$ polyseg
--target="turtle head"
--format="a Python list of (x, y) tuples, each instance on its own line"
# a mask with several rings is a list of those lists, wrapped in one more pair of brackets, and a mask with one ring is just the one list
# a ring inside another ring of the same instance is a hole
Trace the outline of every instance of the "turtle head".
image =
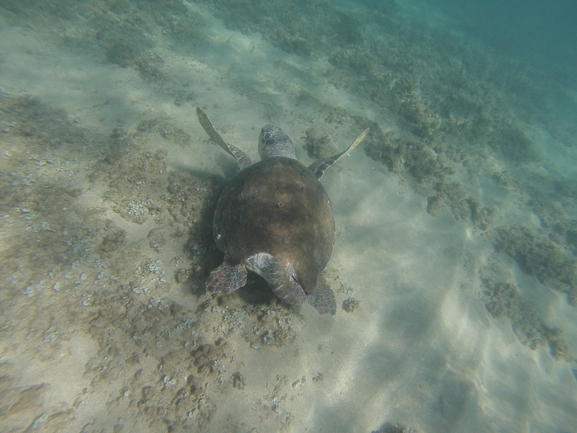
[(258, 146), (261, 160), (272, 157), (284, 157), (294, 159), (296, 159), (296, 155), (293, 143), (286, 133), (281, 129), (271, 124), (268, 124), (261, 129)]

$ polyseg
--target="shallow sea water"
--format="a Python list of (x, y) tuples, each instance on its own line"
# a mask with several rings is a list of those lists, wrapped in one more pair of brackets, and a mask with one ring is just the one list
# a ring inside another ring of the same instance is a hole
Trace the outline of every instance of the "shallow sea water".
[[(275, 2), (114, 0), (99, 2), (61, 0), (49, 3), (4, 1), (0, 7), (0, 431), (233, 432), (573, 432), (577, 423), (577, 167), (577, 89), (567, 56), (555, 65), (516, 48), (513, 36), (502, 47), (444, 1)], [(292, 137), (299, 160), (306, 164), (344, 149), (367, 127), (372, 130), (362, 146), (326, 172), (321, 180), (333, 202), (337, 231), (334, 253), (324, 273), (338, 300), (335, 317), (320, 316), (310, 305), (288, 307), (276, 298), (261, 279), (251, 276), (246, 287), (217, 300), (204, 292), (206, 277), (223, 260), (212, 239), (212, 216), (220, 191), (238, 170), (233, 159), (210, 141), (196, 119), (196, 106), (202, 107), (225, 139), (258, 160), (257, 139), (262, 125), (274, 122)], [(564, 55), (569, 48), (559, 45), (549, 54)]]

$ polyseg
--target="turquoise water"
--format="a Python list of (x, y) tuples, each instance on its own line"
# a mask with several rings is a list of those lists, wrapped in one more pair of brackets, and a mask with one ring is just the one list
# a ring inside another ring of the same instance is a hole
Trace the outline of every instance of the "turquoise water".
[[(2, 1), (0, 9), (0, 431), (431, 432), (572, 432), (577, 424), (577, 310), (577, 99), (574, 4), (541, 2), (371, 1), (80, 1), (62, 0), (49, 3)], [(309, 305), (290, 306), (278, 300), (262, 279), (250, 274), (246, 286), (223, 298), (211, 298), (204, 289), (208, 274), (224, 260), (213, 241), (212, 220), (218, 195), (239, 169), (232, 157), (210, 142), (195, 114), (197, 105), (206, 112), (223, 138), (258, 160), (257, 140), (262, 126), (272, 122), (291, 136), (299, 160), (306, 164), (346, 149), (366, 127), (371, 131), (360, 147), (327, 171), (321, 180), (333, 204), (337, 239), (324, 275), (337, 300), (336, 316), (321, 316)]]

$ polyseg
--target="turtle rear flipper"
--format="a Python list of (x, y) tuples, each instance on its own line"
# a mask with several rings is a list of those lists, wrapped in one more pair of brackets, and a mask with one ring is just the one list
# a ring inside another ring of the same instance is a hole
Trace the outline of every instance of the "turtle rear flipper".
[(328, 157), (319, 160), (315, 162), (308, 167), (315, 175), (320, 180), (326, 170), (333, 165), (340, 159), (346, 156), (360, 144), (364, 139), (369, 131), (369, 127), (363, 131), (351, 145), (344, 151), (338, 154)]
[(335, 315), (336, 311), (336, 302), (334, 292), (328, 286), (322, 275), (319, 275), (317, 286), (312, 294), (307, 297), (307, 302), (313, 306), (321, 315), (328, 313), (331, 315)]
[(225, 262), (212, 271), (206, 283), (206, 288), (209, 293), (220, 295), (227, 295), (237, 289), (244, 286), (247, 280), (247, 271), (244, 264), (232, 265)]
[(296, 280), (296, 274), (293, 268), (290, 264), (285, 265), (273, 256), (267, 253), (257, 253), (247, 259), (247, 265), (248, 269), (256, 273), (265, 279), (275, 294), (285, 302), (292, 305), (296, 304), (300, 304), (306, 301), (307, 297), (304, 291)]
[(207, 115), (198, 105), (196, 109), (199, 122), (212, 141), (214, 142), (236, 159), (241, 170), (250, 166), (252, 162), (248, 155), (246, 154), (240, 149), (226, 142), (216, 130)]

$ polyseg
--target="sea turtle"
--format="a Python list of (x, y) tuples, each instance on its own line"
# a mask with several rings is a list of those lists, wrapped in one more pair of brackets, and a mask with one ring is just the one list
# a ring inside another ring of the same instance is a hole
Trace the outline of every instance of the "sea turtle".
[(290, 305), (308, 302), (321, 314), (336, 312), (336, 303), (334, 294), (325, 281), (322, 272), (331, 256), (335, 235), (335, 226), (330, 199), (319, 180), (324, 171), (359, 145), (368, 133), (368, 128), (342, 153), (319, 160), (307, 167), (297, 160), (292, 140), (279, 128), (270, 124), (263, 127), (259, 136), (258, 147), (261, 161), (253, 164), (248, 156), (240, 149), (224, 141), (204, 112), (197, 106), (197, 114), (201, 125), (212, 140), (235, 158), (241, 170), (222, 192), (217, 203), (213, 224), (213, 232), (216, 245), (225, 255), (223, 263), (212, 271), (206, 283), (207, 291), (212, 294), (226, 295), (246, 284), (248, 269), (264, 278), (277, 296)]

